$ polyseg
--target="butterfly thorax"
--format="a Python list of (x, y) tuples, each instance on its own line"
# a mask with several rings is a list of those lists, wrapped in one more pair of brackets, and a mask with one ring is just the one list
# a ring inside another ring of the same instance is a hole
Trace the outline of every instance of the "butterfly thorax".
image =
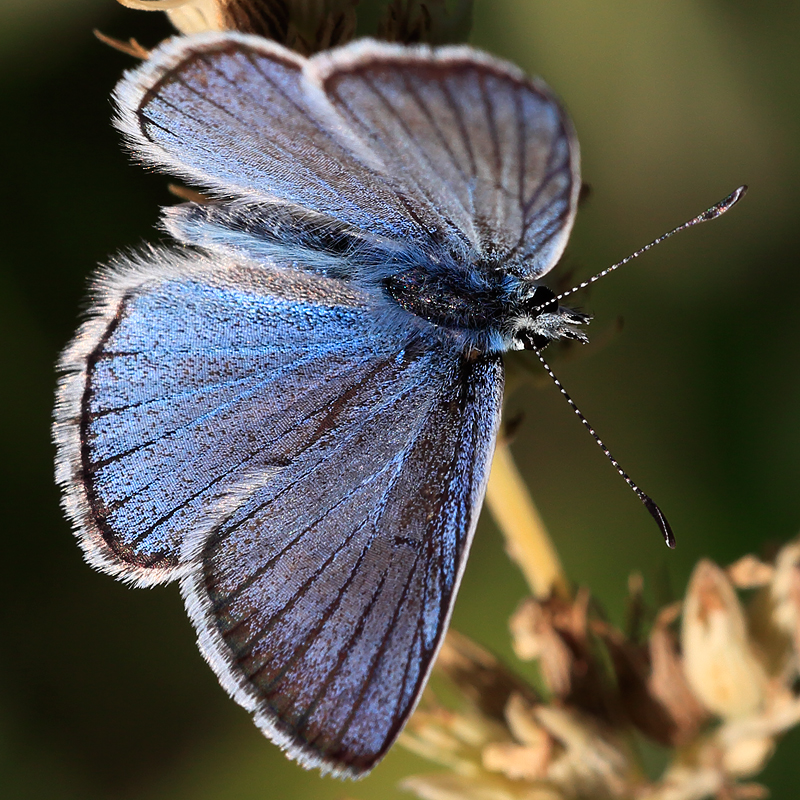
[(469, 349), (483, 351), (540, 349), (552, 340), (565, 338), (586, 341), (586, 336), (575, 326), (589, 321), (589, 316), (575, 310), (559, 306), (555, 295), (547, 286), (504, 273), (493, 275), (475, 271), (467, 275), (462, 271), (434, 271), (422, 266), (414, 266), (383, 279), (383, 290), (386, 296), (402, 308), (436, 327), (457, 333)]

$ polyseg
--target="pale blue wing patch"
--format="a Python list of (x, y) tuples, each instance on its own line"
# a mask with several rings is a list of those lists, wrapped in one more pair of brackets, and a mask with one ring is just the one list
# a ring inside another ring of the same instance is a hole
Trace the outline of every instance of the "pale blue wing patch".
[[(101, 298), (61, 360), (62, 379), (56, 410), (55, 434), (59, 449), (58, 478), (65, 490), (65, 504), (89, 561), (99, 568), (138, 583), (157, 583), (179, 575), (179, 552), (186, 531), (209, 529), (229, 504), (231, 494), (251, 474), (265, 475), (283, 470), (295, 446), (310, 436), (328, 398), (359, 369), (376, 346), (364, 323), (363, 295), (325, 278), (268, 269), (261, 265), (239, 266), (223, 259), (156, 251), (151, 258), (119, 267), (100, 278), (94, 293)], [(305, 408), (309, 415), (300, 423), (296, 415)]]
[(117, 87), (118, 125), (138, 155), (224, 197), (238, 197), (254, 202), (285, 202), (332, 217), (344, 223), (375, 234), (412, 237), (420, 233), (417, 211), (388, 188), (379, 161), (344, 129), (332, 134), (306, 96), (305, 70), (308, 62), (285, 48), (257, 37), (228, 33), (174, 39), (159, 47), (141, 67), (129, 73)]
[[(239, 34), (212, 34), (167, 43), (143, 66), (129, 74), (117, 89), (119, 123), (137, 154), (221, 195), (245, 204), (288, 203), (366, 235), (442, 247), (467, 263), (482, 261), (532, 278), (543, 274), (560, 258), (572, 225), (580, 182), (578, 145), (568, 119), (544, 84), (526, 78), (515, 67), (468, 48), (408, 48), (362, 41), (304, 60), (275, 44)], [(196, 242), (199, 231), (177, 211), (167, 220), (170, 231), (184, 241)], [(224, 232), (202, 234), (224, 243)], [(224, 229), (224, 217), (213, 221)]]
[(253, 714), (262, 730), (302, 763), (352, 777), (370, 769), (392, 744), (419, 697), (447, 624), (484, 493), (499, 417), (502, 392), (502, 364), (498, 354), (470, 360), (409, 328), (384, 327), (368, 297), (337, 280), (212, 256), (154, 251), (150, 257), (106, 273), (95, 287), (101, 301), (62, 360), (63, 376), (56, 419), (60, 480), (86, 556), (95, 566), (142, 586), (183, 576), (182, 588), (202, 649), (226, 689)]

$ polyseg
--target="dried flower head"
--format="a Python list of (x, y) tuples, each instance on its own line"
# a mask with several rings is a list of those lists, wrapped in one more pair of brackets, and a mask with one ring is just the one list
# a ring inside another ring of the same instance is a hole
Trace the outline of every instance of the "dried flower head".
[[(121, 4), (134, 9), (164, 11), (178, 30), (186, 34), (208, 31), (234, 30), (266, 36), (306, 55), (350, 41), (356, 34), (356, 10), (359, 0), (118, 0)], [(473, 0), (457, 0), (449, 9), (447, 0), (387, 0), (385, 9), (374, 34), (385, 40), (406, 43), (426, 42), (433, 44), (464, 41), (468, 35), (471, 23)]]
[(390, 0), (377, 31), (378, 38), (396, 42), (409, 43), (425, 42), (435, 44), (465, 41), (471, 28), (473, 0), (460, 0), (450, 4), (453, 8), (449, 11), (447, 0)]
[(702, 560), (694, 569), (686, 596), (681, 637), (684, 657), (684, 672), (694, 693), (708, 709), (723, 718), (737, 718), (756, 713), (764, 704), (768, 677), (756, 656), (748, 634), (744, 611), (731, 582), (723, 570), (708, 560)]
[[(447, 705), (433, 685), (426, 695), (424, 708), (413, 717), (400, 743), (449, 768), (449, 772), (406, 779), (404, 786), (427, 800), (561, 800), (584, 798), (636, 798), (640, 800), (728, 800), (766, 797), (765, 787), (746, 781), (761, 771), (773, 753), (779, 735), (800, 722), (800, 698), (797, 693), (800, 604), (800, 541), (787, 545), (771, 565), (749, 556), (725, 570), (705, 559), (694, 569), (683, 603), (668, 606), (655, 613), (647, 640), (640, 640), (635, 629), (626, 635), (607, 621), (584, 589), (571, 598), (526, 598), (511, 619), (512, 642), (519, 658), (537, 662), (548, 697), (543, 698), (488, 653), (458, 634), (450, 634), (435, 670), (460, 697), (460, 706)], [(670, 761), (660, 776), (647, 776), (632, 743), (641, 736), (669, 749)], [(632, 580), (632, 605), (640, 601), (638, 582)], [(751, 590), (750, 602), (742, 603), (737, 591)]]

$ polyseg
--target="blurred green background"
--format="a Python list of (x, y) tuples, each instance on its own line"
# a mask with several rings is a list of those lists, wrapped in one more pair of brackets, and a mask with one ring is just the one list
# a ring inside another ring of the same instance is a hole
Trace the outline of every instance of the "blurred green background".
[[(641, 569), (654, 597), (681, 593), (694, 561), (706, 555), (724, 564), (749, 551), (764, 553), (800, 530), (800, 371), (800, 2), (734, 0), (476, 0), (472, 41), (544, 77), (570, 108), (582, 145), (584, 178), (594, 189), (582, 211), (564, 264), (585, 278), (748, 182), (751, 191), (739, 207), (717, 222), (690, 231), (594, 287), (583, 304), (595, 314), (595, 337), (624, 316), (624, 329), (606, 346), (578, 359), (553, 358), (561, 379), (629, 472), (664, 507), (680, 540), (678, 550), (668, 553), (649, 518), (551, 386), (518, 394), (510, 405), (526, 417), (513, 447), (572, 579), (590, 587), (616, 621), (622, 618), (626, 578)], [(75, 328), (91, 267), (119, 249), (154, 239), (159, 206), (172, 202), (164, 178), (131, 165), (110, 125), (110, 89), (133, 60), (96, 42), (90, 29), (152, 45), (170, 31), (162, 15), (125, 10), (110, 0), (4, 0), (0, 6), (0, 85), (3, 225), (0, 252), (0, 357), (5, 375), (1, 417), (3, 538), (0, 667), (0, 795), (9, 798), (142, 798), (388, 798), (402, 775), (433, 768), (397, 747), (367, 780), (350, 786), (300, 770), (257, 733), (246, 713), (228, 699), (199, 655), (175, 586), (136, 592), (86, 567), (58, 507), (49, 434), (55, 359)], [(452, 624), (513, 663), (505, 621), (526, 590), (488, 516), (482, 519)], [(800, 731), (784, 740), (763, 778), (777, 799), (795, 797), (800, 776)]]

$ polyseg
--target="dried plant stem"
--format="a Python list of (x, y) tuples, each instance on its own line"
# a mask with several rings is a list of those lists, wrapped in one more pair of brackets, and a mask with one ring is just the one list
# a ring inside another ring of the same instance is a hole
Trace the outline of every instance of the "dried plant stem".
[(512, 457), (508, 444), (500, 440), (497, 444), (486, 494), (486, 501), (496, 523), (505, 537), (507, 552), (520, 568), (534, 596), (539, 599), (548, 598), (552, 593), (567, 600), (570, 595), (569, 585), (556, 550)]

